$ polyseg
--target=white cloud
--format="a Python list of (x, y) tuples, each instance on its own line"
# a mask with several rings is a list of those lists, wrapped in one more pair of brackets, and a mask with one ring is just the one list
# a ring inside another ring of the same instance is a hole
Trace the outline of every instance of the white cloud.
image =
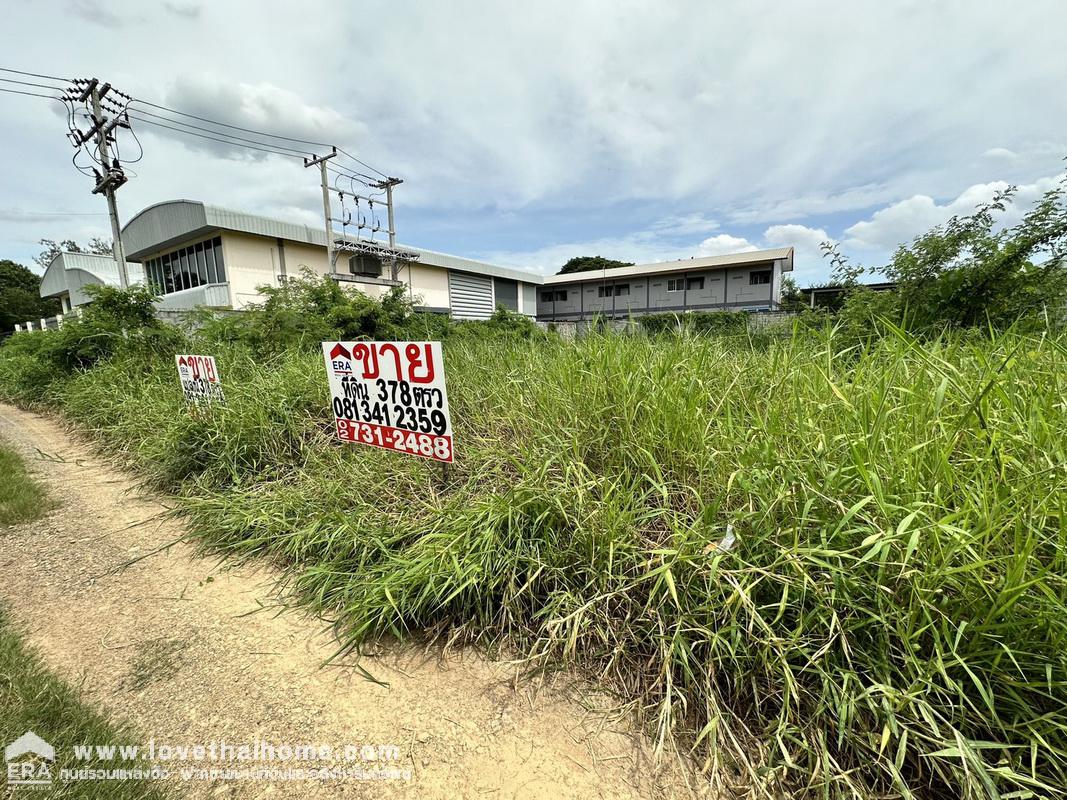
[(793, 278), (802, 286), (825, 277), (827, 266), (821, 245), (825, 242), (834, 242), (834, 238), (823, 228), (815, 228), (797, 224), (785, 224), (769, 226), (763, 234), (763, 240), (766, 246), (771, 247), (791, 246), (795, 248)]
[(773, 246), (793, 246), (800, 250), (813, 253), (821, 253), (821, 243), (834, 240), (823, 228), (814, 228), (797, 224), (782, 224), (768, 227), (764, 233), (764, 241)]
[[(873, 213), (868, 219), (859, 221), (845, 229), (843, 242), (846, 248), (883, 253), (892, 252), (898, 245), (908, 243), (917, 236), (946, 221), (953, 216), (967, 215), (1009, 187), (1006, 181), (995, 181), (970, 186), (953, 199), (940, 204), (928, 195), (916, 195), (887, 206)], [(1000, 217), (1001, 224), (1009, 224), (1015, 221), (1046, 191), (1063, 177), (1055, 175), (1040, 178), (1033, 182), (1017, 186), (1012, 202)]]
[(695, 212), (682, 215), (667, 217), (656, 222), (653, 226), (654, 230), (664, 234), (683, 235), (705, 233), (717, 230), (720, 226), (718, 222), (708, 218), (703, 213)]
[(528, 251), (493, 251), (480, 253), (479, 257), (492, 262), (523, 268), (533, 269), (549, 274), (555, 273), (568, 259), (577, 256), (599, 255), (609, 258), (642, 264), (745, 252), (761, 249), (760, 245), (745, 238), (724, 233), (686, 244), (679, 244), (671, 237), (665, 237), (659, 228), (654, 226), (650, 229), (622, 236), (547, 246)]
[(1020, 157), (1017, 153), (1009, 149), (1001, 147), (995, 147), (987, 150), (982, 154), (985, 158), (1004, 161), (1014, 161)]
[[(773, 15), (750, 3), (663, 4), (648, 0), (625, 0), (611, 14), (596, 0), (545, 0), (536, 4), (371, 0), (356, 6), (305, 0), (298, 14), (280, 15), (251, 0), (212, 4), (181, 0), (155, 5), (132, 0), (45, 0), (12, 5), (5, 17), (6, 65), (57, 75), (95, 74), (136, 96), (247, 127), (337, 144), (406, 182), (397, 193), (403, 241), (468, 253), (487, 248), (460, 236), (459, 213), (477, 219), (500, 251), (547, 252), (561, 242), (619, 244), (619, 255), (653, 256), (722, 245), (715, 233), (763, 246), (757, 231), (789, 223), (844, 228), (871, 209), (916, 200), (850, 236), (881, 248), (897, 234), (936, 218), (959, 188), (1005, 177), (1028, 183), (1055, 170), (1067, 148), (1067, 105), (1043, 101), (1060, 95), (1067, 75), (1060, 39), (1067, 9), (1059, 0), (1032, 0), (1005, 14), (995, 6), (965, 9), (954, 3), (873, 4), (826, 0), (776, 6)], [(313, 172), (273, 156), (235, 157), (235, 150), (140, 125), (146, 155), (119, 199), (125, 217), (152, 202), (183, 196), (260, 212), (298, 209), (318, 213)], [(5, 166), (0, 208), (96, 208), (84, 179), (70, 167), (64, 122), (40, 99), (1, 94), (5, 145), (20, 156)], [(648, 235), (616, 238), (610, 210), (628, 202), (651, 208)], [(63, 234), (58, 227), (2, 226), (0, 244), (17, 256), (26, 240)], [(537, 231), (512, 234), (505, 211), (534, 221)], [(41, 62), (40, 31), (49, 30), (49, 63)], [(455, 231), (435, 222), (447, 213), (456, 214)]]
[(722, 255), (752, 251), (760, 249), (743, 237), (738, 237), (727, 234), (721, 234), (702, 240), (697, 247), (695, 255), (702, 256)]
[(844, 242), (847, 247), (863, 250), (884, 251), (893, 249), (899, 243), (909, 240), (919, 233), (947, 219), (951, 214), (946, 207), (939, 207), (930, 196), (916, 195), (876, 211), (869, 219), (855, 223), (846, 229)]
[[(257, 141), (264, 147), (290, 153), (293, 158), (327, 152), (328, 148), (289, 140), (298, 139), (314, 142), (346, 142), (356, 149), (366, 137), (366, 125), (330, 107), (309, 103), (300, 94), (267, 82), (252, 84), (236, 83), (209, 75), (180, 75), (168, 89), (162, 104), (205, 119), (219, 120), (236, 128), (214, 128), (200, 120), (176, 115), (158, 108), (135, 105), (134, 110), (144, 118), (138, 126), (158, 135), (175, 139), (187, 147), (232, 158), (258, 160), (266, 158), (266, 152), (245, 146)], [(196, 134), (218, 137), (226, 133), (240, 140), (234, 145), (227, 145)], [(342, 153), (334, 163), (367, 172), (365, 168), (352, 163)], [(238, 128), (272, 132), (277, 138), (260, 137)], [(172, 128), (191, 128), (191, 135)]]

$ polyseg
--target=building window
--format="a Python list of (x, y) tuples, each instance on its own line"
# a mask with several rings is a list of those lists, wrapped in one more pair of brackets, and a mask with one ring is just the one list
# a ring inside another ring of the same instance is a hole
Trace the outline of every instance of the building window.
[(704, 290), (704, 277), (691, 277), (686, 280), (686, 286), (687, 290)]
[(555, 290), (554, 295), (555, 301), (560, 302), (566, 302), (568, 294), (566, 290)]
[(630, 294), (630, 288), (629, 284), (617, 284), (614, 288), (614, 296), (626, 296)]
[(749, 273), (749, 281), (750, 285), (763, 285), (771, 283), (772, 274), (772, 270), (764, 270), (762, 271), (754, 271)]
[(600, 298), (611, 296), (612, 290), (610, 286), (601, 286), (597, 287), (598, 297), (602, 297)]
[(155, 291), (164, 295), (207, 284), (224, 283), (226, 279), (222, 253), (221, 236), (189, 246), (146, 261), (144, 266), (147, 279)]
[(684, 290), (685, 283), (684, 279), (678, 278), (680, 279), (668, 279), (667, 284), (667, 292), (679, 292)]
[(542, 291), (540, 295), (541, 302), (545, 303), (549, 303), (553, 302), (553, 291)]

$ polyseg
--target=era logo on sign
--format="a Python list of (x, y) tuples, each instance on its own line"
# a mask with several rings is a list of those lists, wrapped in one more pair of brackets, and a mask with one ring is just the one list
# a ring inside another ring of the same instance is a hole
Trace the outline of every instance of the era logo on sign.
[(50, 784), (52, 779), (51, 769), (48, 762), (55, 761), (54, 747), (31, 731), (28, 731), (7, 746), (4, 753), (7, 764), (7, 781), (10, 786), (40, 786)]
[(337, 343), (328, 353), (328, 359), (331, 370), (336, 374), (348, 375), (352, 373), (351, 358), (351, 353), (341, 343)]

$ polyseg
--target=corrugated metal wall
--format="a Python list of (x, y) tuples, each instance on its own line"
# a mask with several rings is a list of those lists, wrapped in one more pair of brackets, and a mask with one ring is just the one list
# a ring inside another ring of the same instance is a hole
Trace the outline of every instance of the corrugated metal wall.
[(449, 270), (449, 291), (451, 314), (453, 318), (463, 320), (484, 320), (489, 318), (494, 311), (492, 278), (487, 276), (456, 272)]

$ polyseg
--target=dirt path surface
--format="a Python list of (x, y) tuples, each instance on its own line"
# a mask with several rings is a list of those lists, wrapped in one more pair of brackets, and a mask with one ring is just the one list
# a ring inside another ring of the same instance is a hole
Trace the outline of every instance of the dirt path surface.
[(0, 532), (0, 595), (54, 672), (84, 689), (88, 699), (158, 743), (189, 744), (234, 743), (397, 745), (399, 760), (360, 765), (410, 770), (410, 778), (329, 781), (195, 780), (181, 782), (180, 796), (220, 798), (359, 797), (474, 798), (648, 798), (694, 796), (687, 784), (697, 782), (675, 763), (655, 768), (647, 741), (627, 731), (628, 723), (586, 710), (589, 702), (513, 680), (514, 669), (467, 652), (446, 654), (405, 647), (359, 663), (388, 687), (368, 681), (349, 661), (322, 667), (337, 647), (320, 623), (294, 611), (275, 613), (274, 577), (266, 568), (225, 565), (197, 556), (190, 545), (180, 544), (121, 569), (116, 568), (183, 535), (182, 523), (161, 517), (162, 501), (132, 491), (135, 478), (111, 467), (57, 421), (0, 404), (0, 436), (12, 443), (60, 505), (41, 521)]

